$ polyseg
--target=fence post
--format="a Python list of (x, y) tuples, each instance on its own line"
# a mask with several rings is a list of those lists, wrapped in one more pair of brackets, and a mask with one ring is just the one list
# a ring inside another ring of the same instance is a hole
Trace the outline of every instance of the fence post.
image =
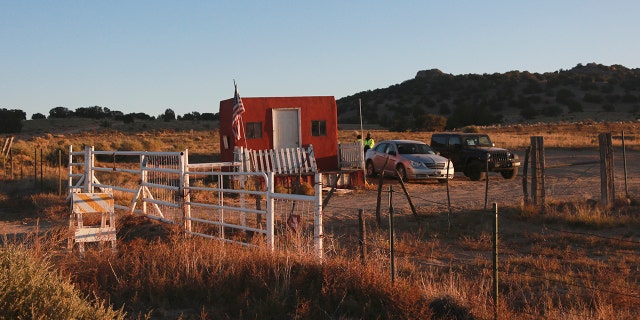
[(599, 136), (600, 158), (601, 176), (601, 200), (604, 206), (607, 207), (611, 206), (614, 202), (615, 198), (614, 171), (612, 138), (611, 133), (601, 133)]
[(546, 205), (545, 198), (545, 177), (544, 140), (542, 136), (532, 136), (531, 139), (531, 166), (532, 171), (531, 175), (532, 179), (532, 188), (531, 186), (533, 204), (537, 206), (540, 209), (544, 210)]
[(62, 195), (62, 161), (61, 157), (62, 157), (61, 149), (58, 149), (58, 194), (59, 196)]
[(383, 166), (380, 171), (379, 175), (380, 175), (378, 187), (377, 203), (376, 208), (376, 221), (378, 226), (380, 226), (381, 222), (381, 216), (380, 212), (381, 208), (381, 195), (384, 178), (385, 169), (387, 165), (389, 158), (387, 157)]
[(499, 295), (498, 266), (498, 208), (497, 203), (493, 203), (494, 215), (493, 238), (493, 262), (494, 284), (494, 319), (498, 319)]
[(43, 154), (43, 150), (44, 149), (40, 148), (40, 191), (42, 192), (44, 191), (43, 172), (43, 165), (44, 161)]
[(68, 188), (67, 193), (68, 195), (71, 191), (73, 186), (73, 162), (74, 164), (73, 157), (73, 146), (69, 144), (68, 153), (68, 173), (67, 184)]
[(359, 234), (360, 238), (359, 242), (360, 248), (360, 254), (361, 262), (364, 266), (366, 263), (366, 257), (367, 253), (366, 244), (366, 227), (364, 215), (364, 210), (359, 208), (358, 212), (359, 218)]
[(448, 175), (450, 167), (451, 162), (449, 158), (447, 162), (446, 173), (447, 171), (446, 187), (447, 201), (448, 213), (447, 217), (448, 225), (447, 232), (449, 232), (451, 227), (451, 220), (452, 210), (450, 192), (449, 180)]
[(266, 199), (266, 215), (267, 247), (270, 251), (274, 251), (275, 238), (274, 217), (274, 205), (275, 205), (273, 196), (274, 190), (274, 172), (267, 172), (267, 181), (266, 188), (267, 186)]
[(487, 209), (488, 199), (489, 179), (489, 169), (490, 153), (488, 152), (486, 153), (485, 166), (485, 196), (484, 211), (488, 210)]
[(622, 147), (623, 159), (624, 179), (625, 195), (626, 199), (629, 199), (628, 183), (627, 170), (626, 154), (625, 141), (625, 135), (623, 130), (622, 133)]
[(90, 189), (92, 177), (91, 172), (92, 163), (90, 159), (91, 159), (90, 147), (85, 145), (84, 154), (84, 189), (83, 191), (88, 193), (93, 191), (90, 190)]
[(34, 161), (33, 159), (34, 167), (34, 189), (37, 189), (37, 148), (34, 148)]
[(528, 171), (529, 159), (531, 151), (531, 146), (530, 146), (525, 149), (525, 154), (523, 168), (523, 181), (522, 179), (523, 192), (524, 204), (528, 206), (531, 202), (530, 196), (528, 188), (528, 177), (527, 179)]
[(403, 178), (402, 178), (396, 168), (396, 174), (397, 174), (399, 178), (399, 182), (401, 186), (409, 204), (411, 209), (414, 216), (417, 216), (417, 211), (413, 203), (404, 183)]
[(189, 162), (188, 149), (185, 149), (182, 153), (180, 159), (181, 164), (180, 169), (180, 179), (182, 180), (180, 185), (182, 189), (182, 197), (183, 221), (183, 225), (184, 231), (191, 232), (191, 226), (190, 195), (190, 178), (188, 173), (189, 169)]
[(316, 203), (315, 205), (316, 209), (315, 211), (314, 234), (315, 244), (317, 256), (319, 259), (323, 259), (323, 236), (324, 238), (323, 229), (323, 217), (322, 194), (321, 173), (316, 173), (314, 178)]
[(394, 248), (394, 234), (393, 215), (394, 213), (392, 201), (393, 195), (393, 187), (391, 184), (389, 187), (389, 232), (390, 254), (390, 264), (391, 280), (393, 284), (395, 280), (395, 264), (394, 253), (395, 255)]

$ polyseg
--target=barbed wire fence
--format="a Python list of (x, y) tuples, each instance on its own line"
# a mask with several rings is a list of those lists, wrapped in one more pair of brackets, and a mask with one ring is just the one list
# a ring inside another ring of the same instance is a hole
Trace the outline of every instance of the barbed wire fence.
[[(550, 313), (584, 319), (599, 319), (598, 308), (604, 308), (598, 303), (608, 303), (623, 319), (640, 311), (640, 273), (637, 268), (640, 249), (640, 236), (627, 228), (625, 234), (616, 234), (615, 226), (608, 225), (589, 227), (587, 223), (557, 221), (547, 209), (555, 206), (569, 210), (587, 210), (589, 214), (599, 211), (612, 217), (634, 214), (614, 206), (617, 199), (611, 196), (616, 187), (624, 189), (623, 204), (631, 205), (631, 194), (639, 189), (637, 179), (628, 177), (625, 152), (622, 157), (614, 157), (612, 153), (604, 160), (593, 159), (546, 165), (547, 180), (544, 186), (547, 192), (540, 199), (546, 201), (537, 204), (537, 215), (530, 217), (510, 208), (500, 214), (495, 203), (493, 210), (477, 209), (481, 199), (473, 206), (452, 204), (447, 183), (447, 196), (437, 199), (424, 193), (408, 195), (402, 181), (398, 182), (403, 191), (394, 191), (392, 184), (386, 191), (378, 184), (378, 200), (384, 192), (388, 197), (387, 212), (388, 222), (381, 218), (380, 205), (370, 213), (356, 203), (348, 206), (336, 206), (328, 202), (324, 211), (350, 211), (357, 217), (358, 227), (357, 247), (353, 251), (359, 255), (361, 263), (366, 264), (372, 251), (388, 258), (389, 275), (392, 281), (396, 278), (395, 258), (399, 256), (421, 265), (427, 270), (458, 273), (469, 278), (493, 278), (494, 318), (500, 318), (500, 295), (521, 295), (524, 302), (507, 301), (508, 307), (524, 317), (534, 319), (550, 317)], [(461, 258), (469, 252), (443, 249), (442, 255), (449, 258), (436, 260), (425, 257), (422, 253), (430, 240), (426, 238), (418, 245), (397, 236), (393, 219), (411, 220), (421, 229), (421, 213), (416, 214), (416, 207), (422, 210), (429, 207), (446, 216), (445, 233), (456, 229), (462, 220), (474, 215), (484, 230), (468, 236), (484, 244), (483, 249), (467, 258)], [(577, 188), (586, 182), (575, 178), (576, 174), (598, 176), (605, 182), (589, 182), (607, 189), (597, 194), (597, 188), (583, 189)], [(527, 196), (527, 189), (523, 187), (522, 206), (534, 203)], [(623, 173), (613, 171), (613, 160), (623, 163)], [(382, 233), (389, 233), (386, 243), (379, 240)], [(602, 165), (602, 161), (611, 161), (608, 168)], [(489, 253), (487, 241), (494, 247)], [(570, 205), (574, 201), (585, 204)], [(523, 186), (528, 181), (523, 175)], [(406, 210), (395, 210), (403, 205)], [(487, 180), (487, 193), (491, 189)], [(557, 310), (549, 310), (554, 304)], [(404, 192), (406, 197), (396, 194)], [(494, 230), (486, 230), (492, 225)]]

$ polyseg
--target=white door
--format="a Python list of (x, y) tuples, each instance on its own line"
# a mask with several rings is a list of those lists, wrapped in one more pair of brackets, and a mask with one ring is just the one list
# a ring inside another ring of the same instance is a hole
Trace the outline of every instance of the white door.
[(272, 109), (273, 121), (273, 141), (274, 149), (286, 147), (300, 147), (300, 109)]

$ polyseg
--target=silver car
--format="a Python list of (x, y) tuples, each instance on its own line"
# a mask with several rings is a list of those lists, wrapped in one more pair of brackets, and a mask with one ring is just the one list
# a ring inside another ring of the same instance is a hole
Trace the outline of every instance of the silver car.
[(365, 154), (366, 170), (367, 176), (374, 176), (384, 171), (385, 176), (401, 177), (405, 181), (417, 179), (437, 179), (441, 182), (446, 182), (447, 178), (452, 179), (454, 175), (454, 167), (452, 162), (448, 159), (437, 154), (430, 146), (423, 142), (411, 140), (386, 140), (378, 143)]

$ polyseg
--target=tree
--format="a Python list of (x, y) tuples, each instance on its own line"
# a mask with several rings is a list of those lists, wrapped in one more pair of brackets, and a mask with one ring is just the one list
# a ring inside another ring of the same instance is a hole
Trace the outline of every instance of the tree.
[(165, 110), (164, 114), (160, 116), (165, 122), (173, 121), (176, 120), (176, 116), (174, 111), (171, 109), (169, 108)]
[(74, 111), (74, 116), (79, 117), (98, 119), (100, 119), (105, 118), (110, 116), (110, 112), (108, 108), (103, 108), (99, 106), (94, 106), (92, 107), (85, 107), (77, 108), (75, 112)]
[(69, 117), (73, 115), (73, 112), (68, 109), (69, 108), (59, 106), (54, 108), (49, 111), (49, 118), (65, 118)]
[(529, 105), (521, 109), (520, 114), (524, 119), (530, 120), (535, 118), (539, 113), (539, 111), (534, 107)]
[(478, 106), (466, 103), (457, 106), (450, 117), (447, 120), (446, 129), (461, 128), (470, 125), (489, 125), (499, 123), (502, 121), (502, 115), (497, 115), (491, 112), (486, 105), (482, 105)]
[(432, 114), (423, 114), (415, 117), (415, 131), (440, 131), (444, 130), (447, 122), (447, 118), (443, 116)]
[(0, 133), (16, 133), (21, 132), (22, 128), (22, 120), (26, 120), (26, 114), (24, 111), (15, 109), (10, 110), (3, 108), (0, 111)]
[(202, 113), (201, 116), (201, 120), (205, 120), (210, 121), (218, 120), (219, 118), (219, 113)]
[(46, 116), (44, 114), (38, 113), (36, 113), (32, 115), (31, 119), (34, 120), (42, 119), (46, 119)]

